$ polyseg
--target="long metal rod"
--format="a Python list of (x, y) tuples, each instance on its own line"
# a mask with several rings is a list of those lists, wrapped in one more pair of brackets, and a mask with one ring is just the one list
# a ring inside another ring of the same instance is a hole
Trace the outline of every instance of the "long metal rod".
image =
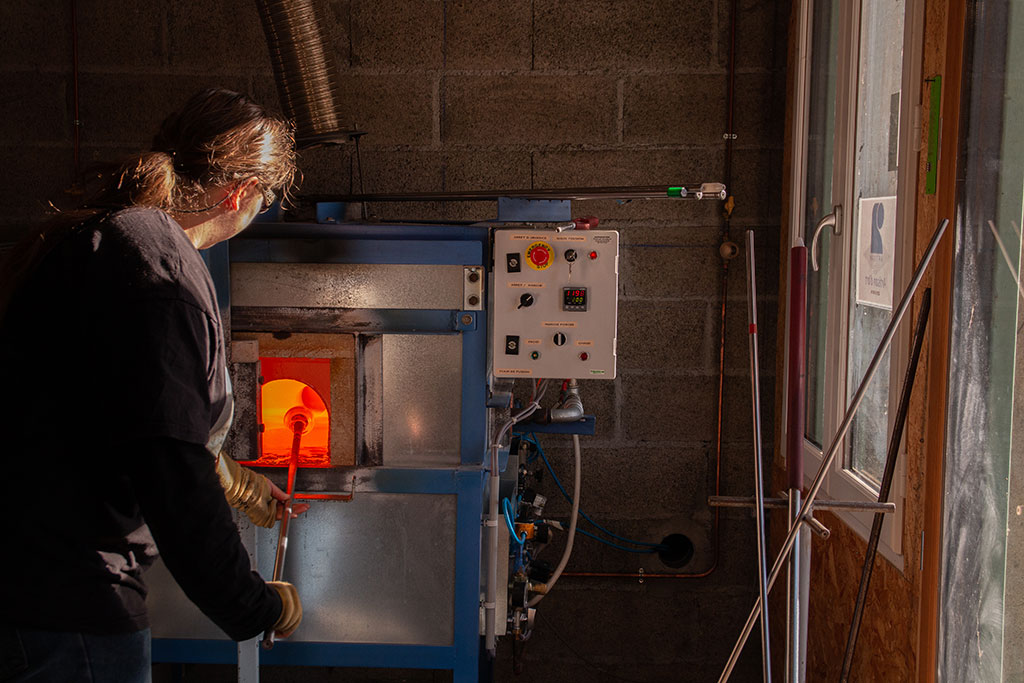
[[(801, 507), (798, 518), (802, 519), (813, 506), (824, 479), (855, 416), (869, 384), (891, 342), (897, 328), (908, 308), (941, 238), (949, 224), (949, 219), (943, 219), (936, 229), (903, 297), (894, 313), (858, 388), (850, 403), (839, 429), (822, 461), (815, 478)], [(723, 683), (728, 680), (756, 620), (761, 611), (762, 602), (758, 599), (751, 611), (718, 682)], [(795, 541), (798, 523), (790, 526), (788, 535), (769, 575), (769, 592)]]
[[(882, 503), (871, 501), (826, 501), (815, 501), (813, 508), (824, 510), (846, 510), (869, 511), (881, 513), (893, 513), (897, 510), (895, 503)], [(727, 496), (708, 496), (708, 505), (712, 507), (727, 507), (740, 508), (757, 506), (755, 497)], [(771, 508), (786, 509), (789, 504), (788, 498), (774, 497), (776, 498), (764, 498), (763, 503), (764, 508)]]
[(764, 485), (762, 465), (760, 399), (757, 333), (756, 276), (754, 245), (754, 233), (749, 229), (746, 233), (746, 255), (748, 294), (749, 356), (750, 360), (754, 467), (756, 506), (755, 513), (757, 528), (758, 581), (761, 604), (765, 607), (761, 610), (763, 682), (770, 683), (771, 679), (769, 624), (767, 605), (768, 593), (766, 547), (763, 500), (764, 496)]
[(652, 199), (723, 200), (726, 195), (726, 186), (721, 183), (693, 183), (695, 184), (632, 186), (612, 186), (579, 188), (488, 190), (477, 190), (450, 192), (408, 192), (304, 196), (306, 200), (316, 202), (341, 201), (356, 202), (381, 201), (492, 201), (501, 198), (564, 200), (621, 199)]
[[(800, 541), (804, 531), (798, 527), (793, 548), (791, 552), (787, 585), (786, 675), (786, 683), (801, 683), (800, 666), (802, 645), (800, 637), (800, 624), (803, 605), (800, 600), (800, 583), (802, 567), (800, 553)], [(792, 487), (788, 492), (787, 518), (791, 526), (799, 526), (797, 515), (801, 505), (801, 489)], [(787, 452), (787, 458), (797, 457)]]
[[(930, 308), (931, 290), (927, 289), (924, 293), (915, 329), (911, 357), (904, 380), (879, 492), (879, 502), (884, 502), (888, 500), (895, 471), (895, 467), (906, 422), (910, 399), (914, 384)], [(842, 666), (840, 683), (848, 682), (869, 584), (871, 580), (874, 562), (881, 534), (884, 517), (880, 514), (875, 514), (869, 538), (859, 588)]]
[[(279, 534), (272, 577), (272, 581), (279, 581), (283, 576), (288, 540), (289, 523), (292, 513), (292, 508), (295, 484), (302, 434), (308, 423), (304, 420), (297, 419), (292, 423), (293, 439), (289, 463), (286, 487), (287, 500), (283, 511), (279, 529)], [(262, 645), (267, 651), (273, 647), (275, 638), (273, 627), (267, 629)]]
[[(807, 250), (799, 239), (798, 244), (790, 249), (788, 353), (786, 420), (786, 458), (788, 487), (788, 521), (793, 525), (801, 503), (803, 480), (803, 446), (805, 419), (804, 411), (806, 370), (805, 360), (806, 330)], [(799, 587), (803, 569), (800, 556), (800, 539), (804, 532), (798, 530), (790, 560), (787, 588), (786, 677), (788, 683), (802, 683), (801, 653), (806, 648), (800, 637), (800, 626), (803, 608), (801, 604)]]

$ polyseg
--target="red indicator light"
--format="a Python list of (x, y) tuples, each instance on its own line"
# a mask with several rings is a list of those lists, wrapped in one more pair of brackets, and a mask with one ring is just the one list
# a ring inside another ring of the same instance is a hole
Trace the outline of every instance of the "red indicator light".
[(599, 254), (595, 251), (591, 251), (589, 254), (589, 258), (592, 260), (596, 260)]
[(582, 352), (579, 354), (579, 358), (583, 361), (587, 361), (590, 355), (586, 352)]

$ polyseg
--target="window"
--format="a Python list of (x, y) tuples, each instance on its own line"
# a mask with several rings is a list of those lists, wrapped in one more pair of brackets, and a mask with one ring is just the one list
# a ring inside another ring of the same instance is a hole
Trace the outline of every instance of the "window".
[(1019, 595), (1024, 581), (1024, 409), (1024, 308), (1018, 282), (1022, 259), (1021, 225), (1024, 220), (1024, 131), (1018, 106), (1024, 94), (1024, 15), (1016, 3), (968, 3), (965, 35), (955, 222), (952, 311), (948, 376), (939, 629), (937, 672), (939, 681), (1024, 681), (1024, 604)]
[[(826, 226), (817, 243), (818, 271), (808, 273), (805, 424), (804, 449), (806, 484), (813, 479), (884, 332), (910, 272), (916, 172), (911, 105), (919, 90), (920, 39), (919, 0), (840, 2), (836, 0), (805, 1), (802, 8), (801, 64), (807, 65), (798, 76), (791, 237), (811, 247), (816, 227), (824, 216), (835, 224), (836, 235)], [(878, 370), (820, 493), (825, 497), (837, 500), (876, 500), (892, 426), (891, 422), (904, 368), (909, 325), (905, 322)], [(904, 483), (901, 464), (889, 499), (897, 503), (897, 514), (887, 516), (880, 551), (901, 567), (902, 502)], [(871, 527), (871, 513), (839, 513), (850, 526), (866, 537)]]

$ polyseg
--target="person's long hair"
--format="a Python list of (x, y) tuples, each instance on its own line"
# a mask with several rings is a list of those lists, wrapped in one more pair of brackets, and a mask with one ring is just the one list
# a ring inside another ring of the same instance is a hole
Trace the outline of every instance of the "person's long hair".
[(193, 95), (181, 109), (164, 120), (153, 140), (152, 148), (129, 159), (113, 172), (103, 175), (99, 191), (79, 209), (59, 213), (35, 228), (0, 259), (0, 322), (14, 295), (48, 253), (76, 227), (117, 209), (133, 206), (158, 208), (169, 212), (201, 208), (210, 189), (255, 177), (262, 188), (276, 193), (287, 201), (297, 172), (293, 125), (272, 115), (245, 95), (220, 88), (211, 88)]

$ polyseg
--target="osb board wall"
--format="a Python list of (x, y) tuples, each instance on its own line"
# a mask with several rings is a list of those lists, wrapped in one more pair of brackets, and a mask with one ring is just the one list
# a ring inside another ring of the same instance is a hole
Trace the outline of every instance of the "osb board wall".
[[(934, 408), (943, 402), (944, 385), (941, 381), (946, 361), (946, 349), (931, 342), (937, 328), (942, 335), (948, 323), (948, 278), (934, 276), (948, 265), (948, 237), (924, 278), (903, 325), (912, 330), (924, 289), (935, 285), (931, 316), (911, 401), (904, 439), (906, 480), (903, 537), (904, 567), (901, 571), (879, 555), (876, 559), (849, 680), (893, 682), (934, 679), (927, 630), (921, 646), (922, 619), (931, 620), (927, 605), (935, 586), (930, 581), (922, 588), (922, 536), (927, 510), (941, 503), (928, 487), (929, 476), (941, 478), (942, 423)], [(814, 537), (812, 549), (807, 681), (833, 681), (839, 678), (866, 550), (866, 542), (834, 515), (821, 512), (815, 514), (832, 532), (829, 541)], [(914, 245), (914, 264), (918, 264), (942, 211), (937, 201), (945, 187), (940, 176), (938, 195), (925, 195), (924, 186), (930, 100), (927, 80), (918, 93), (921, 106), (921, 129)], [(925, 0), (922, 79), (945, 71), (948, 0)], [(781, 676), (785, 660), (785, 576), (784, 572), (771, 599), (774, 671)], [(788, 239), (782, 239), (778, 349), (785, 349), (785, 313)], [(785, 489), (785, 457), (777, 436), (783, 432), (779, 422), (776, 426), (776, 458), (771, 472), (772, 492)], [(773, 513), (770, 538), (773, 558), (785, 538), (785, 518)], [(787, 112), (786, 168), (790, 167), (792, 97)], [(791, 23), (789, 73), (793, 81), (796, 29)], [(788, 192), (783, 198), (784, 230), (789, 224)], [(783, 392), (779, 382), (776, 415), (782, 416)], [(779, 353), (777, 376), (784, 376), (784, 353)], [(794, 1), (793, 21), (798, 15), (799, 0)], [(936, 533), (929, 525), (927, 534)]]
[[(809, 621), (807, 681), (838, 681), (858, 590), (867, 544), (831, 513), (818, 512), (815, 516), (833, 532), (827, 541), (813, 536)], [(891, 683), (912, 680), (915, 668), (916, 635), (915, 622), (917, 604), (914, 580), (905, 576), (882, 556), (877, 554), (850, 675), (851, 681), (883, 681)]]

